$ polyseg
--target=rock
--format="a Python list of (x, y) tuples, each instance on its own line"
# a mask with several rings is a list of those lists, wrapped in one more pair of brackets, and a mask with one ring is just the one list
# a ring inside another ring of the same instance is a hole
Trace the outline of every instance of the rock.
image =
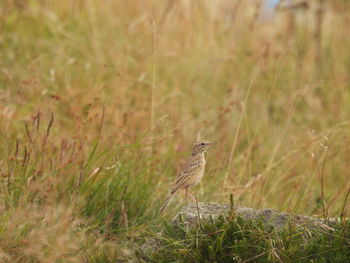
[[(334, 218), (329, 218), (327, 222), (322, 218), (300, 215), (290, 214), (271, 209), (263, 209), (259, 210), (241, 206), (235, 207), (231, 210), (230, 204), (224, 204), (211, 202), (209, 203), (198, 203), (198, 207), (196, 203), (190, 204), (183, 208), (171, 221), (174, 226), (179, 226), (187, 228), (193, 227), (199, 223), (198, 216), (200, 214), (200, 220), (211, 219), (216, 220), (220, 215), (227, 216), (239, 216), (244, 219), (261, 221), (266, 228), (272, 228), (279, 230), (289, 224), (292, 224), (298, 227), (306, 229), (317, 229), (332, 230), (331, 226), (335, 224), (337, 220)], [(147, 241), (145, 243), (141, 248), (141, 254), (146, 254), (150, 252), (155, 251), (163, 246), (162, 232), (159, 234), (160, 238), (154, 238)]]
[[(209, 219), (210, 217), (215, 220), (219, 215), (228, 215), (231, 213), (236, 216), (239, 216), (248, 220), (260, 220), (268, 227), (273, 227), (277, 229), (281, 229), (288, 224), (293, 224), (297, 226), (314, 227), (318, 228), (331, 229), (322, 218), (300, 215), (290, 214), (271, 209), (264, 209), (258, 210), (246, 207), (234, 207), (232, 212), (231, 211), (230, 205), (210, 202), (211, 203), (198, 203), (198, 209), (195, 203), (190, 204), (182, 209), (173, 219), (172, 223), (176, 225), (180, 222), (180, 216), (182, 219), (184, 225), (190, 226), (198, 223), (198, 213), (201, 219)], [(328, 220), (331, 225), (337, 222), (335, 218), (329, 218)]]

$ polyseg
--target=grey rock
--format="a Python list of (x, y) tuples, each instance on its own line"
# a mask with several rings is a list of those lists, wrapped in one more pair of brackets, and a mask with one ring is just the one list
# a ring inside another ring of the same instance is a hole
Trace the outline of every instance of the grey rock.
[[(199, 222), (198, 217), (200, 220), (213, 218), (214, 220), (221, 215), (226, 215), (239, 216), (248, 220), (257, 220), (262, 221), (265, 226), (280, 229), (284, 227), (288, 224), (293, 224), (300, 227), (310, 227), (330, 229), (326, 221), (322, 218), (300, 215), (290, 214), (271, 209), (263, 209), (259, 210), (246, 207), (238, 206), (231, 209), (230, 205), (210, 202), (211, 203), (198, 203), (198, 207), (195, 203), (190, 204), (182, 209), (173, 219), (172, 222), (176, 225), (180, 223), (180, 218), (182, 218), (182, 223), (186, 226), (191, 226)], [(331, 225), (336, 223), (336, 218), (328, 218), (328, 223)]]
[[(322, 218), (300, 215), (291, 214), (271, 209), (263, 209), (259, 210), (246, 207), (239, 206), (231, 208), (230, 204), (225, 204), (210, 202), (208, 203), (192, 203), (183, 208), (171, 221), (173, 225), (188, 228), (198, 225), (203, 220), (216, 220), (220, 215), (225, 216), (231, 216), (233, 217), (238, 216), (247, 220), (256, 220), (262, 222), (263, 226), (267, 228), (273, 228), (278, 231), (289, 224), (302, 228), (306, 230), (315, 229), (332, 230), (332, 226), (338, 221), (334, 218), (328, 218), (326, 223), (326, 220)], [(150, 252), (155, 251), (163, 246), (162, 235), (162, 231), (158, 234), (160, 238), (154, 238), (147, 241), (140, 249), (142, 254), (146, 254)]]

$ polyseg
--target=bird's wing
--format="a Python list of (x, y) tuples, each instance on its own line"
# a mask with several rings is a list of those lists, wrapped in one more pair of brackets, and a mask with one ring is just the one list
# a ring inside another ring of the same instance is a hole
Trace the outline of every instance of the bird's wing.
[(202, 161), (200, 156), (190, 156), (190, 157), (186, 159), (184, 163), (179, 168), (177, 177), (175, 180), (171, 189), (171, 195), (180, 189), (181, 189), (187, 186), (187, 184), (188, 180), (200, 170), (202, 165)]

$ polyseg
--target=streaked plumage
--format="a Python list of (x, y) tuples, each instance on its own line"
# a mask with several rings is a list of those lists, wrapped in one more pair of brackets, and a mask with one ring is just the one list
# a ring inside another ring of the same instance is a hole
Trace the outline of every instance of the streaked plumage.
[(200, 182), (204, 174), (205, 166), (206, 163), (204, 154), (208, 147), (214, 143), (206, 141), (201, 141), (194, 144), (192, 148), (192, 153), (183, 163), (178, 170), (177, 177), (174, 182), (171, 188), (169, 197), (161, 208), (162, 213), (166, 207), (172, 199), (176, 193), (182, 189), (186, 189), (186, 195), (188, 198), (188, 188), (197, 184)]

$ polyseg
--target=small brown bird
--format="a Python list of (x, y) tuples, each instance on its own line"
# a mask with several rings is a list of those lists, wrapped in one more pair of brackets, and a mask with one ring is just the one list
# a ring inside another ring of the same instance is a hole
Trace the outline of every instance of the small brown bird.
[(191, 157), (190, 155), (179, 168), (177, 176), (171, 188), (170, 194), (168, 198), (160, 210), (162, 213), (173, 198), (176, 193), (181, 189), (185, 189), (187, 200), (189, 197), (194, 200), (193, 196), (189, 194), (189, 187), (196, 185), (200, 182), (204, 174), (205, 166), (206, 162), (204, 154), (209, 147), (216, 143), (205, 141), (200, 141), (193, 144)]

